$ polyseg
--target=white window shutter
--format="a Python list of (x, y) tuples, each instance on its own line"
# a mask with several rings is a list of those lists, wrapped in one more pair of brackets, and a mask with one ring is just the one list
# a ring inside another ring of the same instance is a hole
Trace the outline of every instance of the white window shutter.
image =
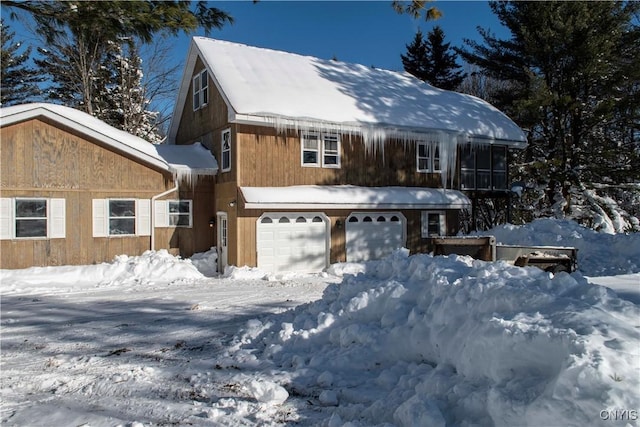
[(426, 211), (422, 211), (421, 214), (421, 237), (424, 238), (430, 237), (428, 235), (428, 212)]
[(155, 222), (154, 227), (169, 227), (168, 202), (165, 200), (156, 200), (154, 206), (154, 214)]
[(13, 218), (13, 199), (9, 198), (0, 198), (0, 239), (13, 239), (13, 227), (14, 223)]
[(50, 199), (49, 206), (49, 238), (65, 238), (66, 230), (66, 200), (63, 198)]
[(136, 234), (142, 236), (151, 236), (151, 201), (147, 199), (136, 199)]
[(93, 225), (93, 237), (103, 237), (108, 236), (108, 200), (104, 199), (92, 199)]

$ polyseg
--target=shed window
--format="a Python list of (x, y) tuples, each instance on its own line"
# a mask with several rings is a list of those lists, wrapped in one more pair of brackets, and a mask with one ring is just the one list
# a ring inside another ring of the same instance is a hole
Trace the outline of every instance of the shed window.
[(33, 198), (0, 198), (0, 239), (45, 238), (64, 238), (66, 222), (65, 213), (65, 199)]
[(193, 111), (197, 110), (207, 105), (208, 101), (208, 74), (206, 70), (204, 70), (194, 76), (193, 81)]
[(231, 170), (231, 129), (223, 130), (221, 138), (222, 140), (221, 149), (222, 171), (226, 172)]

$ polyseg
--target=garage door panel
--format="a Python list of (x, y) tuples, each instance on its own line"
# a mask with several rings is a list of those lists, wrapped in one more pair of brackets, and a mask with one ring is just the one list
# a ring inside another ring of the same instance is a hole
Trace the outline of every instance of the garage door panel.
[(398, 212), (390, 212), (386, 213), (352, 213), (346, 222), (346, 243), (347, 261), (354, 262), (383, 258), (397, 249), (405, 246), (406, 239), (405, 234), (405, 220), (403, 215)]
[[(274, 271), (293, 271), (316, 272), (325, 268), (327, 263), (328, 243), (328, 221), (316, 213), (311, 214), (289, 213), (279, 213), (277, 214), (267, 214), (257, 221), (258, 251), (258, 267)], [(266, 228), (273, 231), (272, 235), (265, 232)]]

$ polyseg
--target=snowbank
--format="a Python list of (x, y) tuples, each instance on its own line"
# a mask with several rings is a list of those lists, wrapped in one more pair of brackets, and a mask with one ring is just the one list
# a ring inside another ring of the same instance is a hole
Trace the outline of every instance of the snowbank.
[[(640, 333), (637, 329), (640, 307), (616, 297), (610, 289), (588, 283), (579, 273), (551, 275), (535, 268), (519, 268), (503, 263), (487, 263), (466, 257), (409, 256), (403, 250), (384, 260), (360, 265), (363, 273), (345, 276), (342, 284), (328, 286), (322, 299), (266, 320), (249, 322), (233, 356), (235, 365), (262, 369), (293, 393), (324, 409), (324, 425), (340, 425), (346, 421), (358, 426), (387, 426), (552, 425), (575, 426), (611, 424), (603, 418), (616, 410), (637, 411), (640, 406), (638, 365)], [(629, 425), (639, 425), (632, 417)]]
[(41, 285), (45, 286), (57, 283), (82, 283), (95, 282), (100, 286), (130, 284), (144, 284), (152, 282), (161, 282), (166, 283), (181, 280), (196, 280), (204, 277), (193, 264), (190, 260), (182, 259), (169, 254), (165, 249), (157, 251), (147, 251), (139, 256), (118, 255), (111, 263), (103, 263), (94, 265), (47, 267), (35, 267), (19, 270), (0, 270), (0, 280), (3, 284), (3, 293), (10, 289), (16, 290), (25, 285)]

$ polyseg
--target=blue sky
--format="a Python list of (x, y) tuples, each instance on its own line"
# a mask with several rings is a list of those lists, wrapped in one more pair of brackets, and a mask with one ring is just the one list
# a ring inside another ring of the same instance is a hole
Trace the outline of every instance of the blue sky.
[[(443, 28), (447, 42), (451, 42), (452, 46), (461, 46), (464, 38), (479, 38), (477, 27), (489, 28), (498, 35), (507, 38), (507, 34), (490, 9), (487, 1), (438, 1), (431, 3), (443, 12), (443, 17), (436, 21), (416, 20), (407, 15), (399, 15), (392, 9), (390, 0), (368, 1), (278, 1), (262, 0), (257, 3), (242, 1), (212, 2), (213, 5), (231, 14), (235, 19), (235, 24), (210, 32), (209, 37), (328, 59), (335, 57), (339, 60), (394, 70), (402, 70), (400, 55), (406, 51), (406, 45), (411, 42), (418, 28), (425, 34), (436, 24)], [(174, 48), (176, 58), (186, 58), (190, 37), (180, 36)], [(195, 35), (205, 35), (202, 31)]]

